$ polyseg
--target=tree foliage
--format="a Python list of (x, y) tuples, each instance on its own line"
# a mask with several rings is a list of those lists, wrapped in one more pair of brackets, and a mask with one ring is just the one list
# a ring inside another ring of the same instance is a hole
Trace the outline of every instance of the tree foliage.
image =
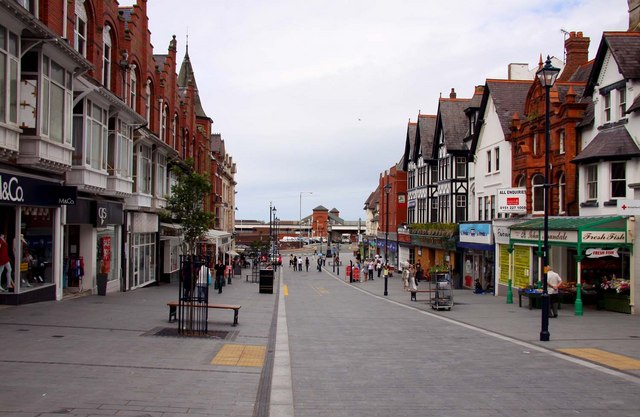
[(193, 168), (193, 161), (190, 159), (186, 161), (187, 169), (176, 165), (172, 168), (177, 178), (177, 183), (171, 188), (172, 194), (168, 199), (166, 209), (174, 221), (178, 222), (182, 225), (185, 242), (187, 243), (189, 253), (196, 254), (197, 244), (202, 238), (205, 232), (213, 226), (214, 214), (210, 212), (205, 211), (205, 200), (211, 193), (212, 186), (207, 174), (199, 174)]

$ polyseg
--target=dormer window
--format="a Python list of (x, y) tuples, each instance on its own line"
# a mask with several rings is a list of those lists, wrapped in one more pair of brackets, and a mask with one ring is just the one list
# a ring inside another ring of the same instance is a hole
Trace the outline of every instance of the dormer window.
[(604, 121), (606, 122), (610, 122), (611, 120), (611, 93), (609, 90), (604, 96)]
[(626, 106), (626, 88), (622, 88), (617, 90), (618, 94), (618, 99), (619, 117), (622, 118), (624, 117), (627, 109)]

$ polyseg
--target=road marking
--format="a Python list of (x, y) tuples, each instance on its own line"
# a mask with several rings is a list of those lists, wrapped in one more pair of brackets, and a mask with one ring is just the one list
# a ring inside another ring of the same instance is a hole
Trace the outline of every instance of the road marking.
[(212, 365), (236, 366), (253, 367), (262, 367), (264, 363), (266, 352), (266, 346), (256, 346), (233, 344), (225, 344), (211, 361)]
[(288, 287), (286, 284), (283, 286), (284, 296), (288, 296), (289, 295), (288, 291)]
[(593, 348), (564, 348), (562, 349), (556, 349), (560, 352), (587, 360), (617, 369), (622, 370), (640, 370), (640, 360), (639, 360), (626, 356), (609, 352), (604, 350)]
[(328, 294), (329, 294), (329, 291), (327, 289), (323, 287), (319, 287), (311, 286), (318, 295), (322, 296)]

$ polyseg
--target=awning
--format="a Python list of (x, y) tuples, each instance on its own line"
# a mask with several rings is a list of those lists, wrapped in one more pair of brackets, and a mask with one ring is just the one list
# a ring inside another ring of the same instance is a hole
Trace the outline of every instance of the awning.
[[(558, 217), (549, 217), (548, 222), (548, 241), (550, 246), (576, 247), (580, 253), (584, 249), (592, 247), (631, 247), (633, 243), (628, 240), (627, 231), (627, 216), (608, 216), (570, 217), (562, 216)], [(541, 248), (544, 242), (544, 218), (540, 217), (517, 224), (510, 227), (510, 245), (517, 244), (535, 245)]]
[(227, 255), (228, 254), (234, 257), (237, 256), (239, 256), (239, 253), (234, 250), (229, 250), (231, 251), (227, 251)]
[[(210, 229), (205, 232), (203, 236), (203, 240), (207, 241), (209, 243), (214, 244), (218, 243), (225, 238), (230, 238), (231, 234), (227, 232), (217, 230), (213, 229)], [(221, 243), (225, 243), (227, 242), (223, 242)]]

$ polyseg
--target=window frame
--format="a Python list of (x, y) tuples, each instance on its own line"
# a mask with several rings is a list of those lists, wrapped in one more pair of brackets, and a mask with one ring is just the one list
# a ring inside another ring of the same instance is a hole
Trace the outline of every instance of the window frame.
[[(534, 174), (531, 179), (531, 188), (532, 190), (531, 194), (532, 200), (531, 207), (532, 213), (544, 213), (546, 203), (544, 199), (545, 195), (544, 191), (544, 187), (545, 183), (544, 176), (540, 174)], [(541, 209), (539, 206), (540, 202), (542, 202)], [(536, 182), (540, 178), (541, 183)]]
[(108, 25), (105, 25), (103, 31), (103, 45), (102, 62), (103, 66), (102, 71), (102, 83), (107, 89), (111, 90), (111, 70), (113, 58), (113, 41), (110, 33), (112, 28)]
[(626, 91), (626, 86), (615, 90), (617, 91), (618, 99), (618, 105), (619, 117), (620, 119), (625, 117), (626, 109), (626, 100), (627, 96)]
[(487, 172), (489, 175), (492, 171), (492, 152), (491, 150), (487, 150), (486, 153), (487, 162), (486, 169), (487, 167)]
[(495, 162), (494, 166), (495, 170), (496, 173), (500, 171), (500, 149), (499, 147), (495, 147), (494, 150), (494, 156)]
[(0, 47), (0, 56), (4, 57), (4, 62), (0, 62), (0, 122), (16, 126), (18, 125), (18, 111), (19, 107), (18, 90), (20, 79), (20, 37), (2, 25), (0, 25), (0, 30), (4, 35)]
[[(614, 161), (609, 164), (610, 197), (611, 199), (626, 198), (626, 185), (627, 181), (626, 176), (626, 161)], [(622, 166), (622, 171), (621, 169), (622, 177), (620, 178), (614, 178), (614, 166)], [(621, 195), (614, 195), (614, 190), (618, 190), (624, 193)], [(621, 185), (617, 185), (617, 183), (621, 183)]]
[(603, 96), (603, 111), (604, 121), (609, 123), (612, 119), (611, 105), (612, 101), (611, 95), (611, 91), (607, 91)]
[(585, 199), (588, 201), (596, 201), (598, 198), (598, 164), (590, 164), (585, 166)]
[[(463, 157), (457, 156), (455, 158), (455, 162), (456, 170), (455, 168), (456, 177), (457, 179), (466, 178), (467, 176), (467, 161), (466, 157), (462, 156)], [(462, 174), (461, 172), (462, 169)]]

